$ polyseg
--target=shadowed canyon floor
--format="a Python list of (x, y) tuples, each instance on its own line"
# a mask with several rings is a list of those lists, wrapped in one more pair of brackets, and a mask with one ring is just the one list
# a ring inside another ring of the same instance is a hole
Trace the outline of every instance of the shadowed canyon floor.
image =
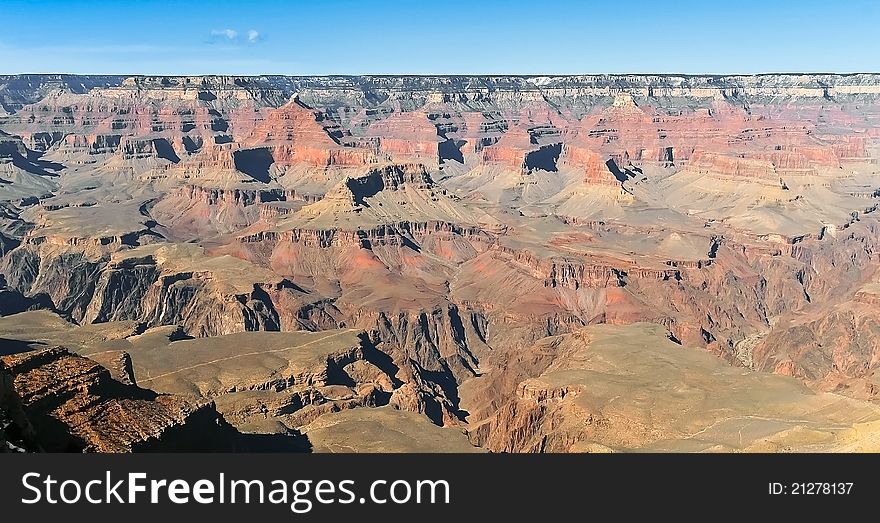
[(880, 75), (803, 75), (740, 76), (389, 77), (111, 77), (36, 76), (0, 78), (0, 385), (0, 445), (8, 449), (118, 451), (184, 449), (340, 452), (389, 451), (595, 452), (600, 451), (851, 451), (880, 449), (880, 298), (880, 214)]

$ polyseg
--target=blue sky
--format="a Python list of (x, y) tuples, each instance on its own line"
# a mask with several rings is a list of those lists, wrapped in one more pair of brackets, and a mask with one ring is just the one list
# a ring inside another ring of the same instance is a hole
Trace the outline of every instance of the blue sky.
[(880, 71), (880, 1), (748, 0), (652, 0), (556, 1), (488, 0), (404, 1), (398, 0), (252, 1), (141, 0), (128, 4), (118, 1), (0, 0), (0, 73), (48, 72), (128, 74), (553, 74), (647, 72), (716, 73)]

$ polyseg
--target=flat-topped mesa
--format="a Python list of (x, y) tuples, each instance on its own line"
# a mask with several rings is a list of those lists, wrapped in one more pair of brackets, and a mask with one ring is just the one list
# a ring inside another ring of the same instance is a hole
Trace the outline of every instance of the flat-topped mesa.
[(210, 205), (224, 204), (224, 205), (247, 206), (269, 201), (283, 200), (286, 196), (282, 190), (270, 190), (230, 188), (231, 189), (208, 187), (191, 184), (186, 184), (178, 189), (178, 196)]
[(118, 152), (122, 139), (122, 135), (118, 134), (68, 134), (59, 142), (58, 149), (73, 153), (78, 152), (82, 152), (92, 155), (112, 154)]
[(381, 224), (444, 222), (468, 226), (475, 225), (494, 231), (502, 227), (501, 222), (478, 207), (467, 204), (433, 181), (426, 166), (420, 163), (388, 164), (360, 170), (359, 174), (349, 175), (328, 191), (320, 201), (303, 207), (293, 215), (280, 221), (277, 225), (278, 230), (301, 229), (328, 230), (332, 229), (349, 230), (369, 229)]
[(699, 176), (703, 175), (726, 180), (739, 181), (748, 181), (779, 184), (779, 174), (771, 160), (758, 158), (749, 158), (738, 156), (730, 156), (718, 153), (698, 151), (689, 158), (685, 171)]
[(540, 257), (527, 250), (515, 249), (498, 244), (493, 244), (491, 250), (510, 257), (518, 265), (527, 269), (531, 276), (543, 282), (544, 287), (561, 287), (573, 289), (592, 288), (622, 287), (635, 280), (652, 281), (676, 281), (681, 279), (682, 268), (671, 265), (667, 268), (648, 268), (622, 264), (617, 264), (596, 259), (574, 259), (558, 257)]
[[(74, 133), (66, 135), (55, 142), (55, 150), (69, 154), (83, 154), (96, 156), (117, 154), (123, 160), (143, 159), (152, 158), (156, 159), (163, 158), (174, 162), (179, 161), (175, 148), (166, 138), (149, 137), (145, 136), (137, 137), (130, 135), (114, 133), (102, 134), (97, 133), (85, 134)], [(74, 164), (78, 160), (71, 160)]]
[(173, 163), (178, 163), (180, 159), (171, 144), (164, 138), (140, 138), (125, 136), (121, 138), (119, 145), (119, 153), (122, 158), (126, 160), (139, 159), (163, 159), (168, 160)]
[[(189, 364), (178, 373), (177, 362), (170, 362), (153, 354), (132, 350), (132, 360), (149, 375), (167, 375), (156, 378), (147, 377), (140, 381), (161, 391), (174, 392), (181, 389), (196, 388), (203, 397), (210, 398), (247, 391), (270, 391), (279, 392), (289, 389), (317, 389), (340, 384), (338, 371), (356, 362), (368, 367), (365, 353), (369, 350), (367, 334), (354, 330), (335, 330), (321, 333), (301, 332), (291, 333), (285, 332), (235, 333), (217, 337), (174, 341), (166, 347), (179, 355), (179, 360)], [(220, 355), (238, 359), (239, 373), (218, 373), (214, 366)], [(374, 367), (369, 367), (391, 391), (393, 379)], [(263, 357), (278, 358), (278, 366), (268, 370), (261, 363), (261, 352)], [(201, 367), (202, 371), (194, 370)]]
[[(421, 242), (429, 235), (435, 237), (452, 235), (476, 242), (482, 242), (488, 245), (494, 240), (490, 234), (475, 226), (466, 226), (440, 221), (432, 220), (421, 222), (401, 222), (377, 225), (356, 230), (299, 228), (282, 231), (262, 231), (238, 237), (238, 241), (245, 246), (249, 244), (263, 244), (273, 247), (280, 244), (296, 244), (304, 246), (324, 249), (334, 247), (352, 247), (370, 249), (379, 246), (412, 246), (412, 241)], [(286, 215), (286, 213), (272, 214), (272, 218)]]
[(79, 249), (87, 256), (99, 256), (119, 249), (125, 246), (135, 244), (142, 235), (149, 234), (149, 230), (146, 227), (140, 231), (134, 231), (126, 233), (112, 233), (101, 235), (91, 235), (91, 236), (71, 234), (51, 234), (42, 235), (40, 229), (25, 238), (24, 244), (36, 246), (43, 245), (58, 247), (74, 247)]
[[(25, 250), (41, 250), (44, 246), (53, 252), (50, 256), (47, 251), (47, 261), (62, 252), (76, 256), (99, 257), (122, 247), (155, 241), (160, 236), (149, 229), (154, 224), (138, 211), (144, 201), (132, 200), (118, 206), (103, 205), (94, 201), (87, 201), (77, 205), (55, 205), (51, 199), (47, 204), (35, 205), (27, 209), (28, 220), (35, 225), (23, 238), (20, 255), (27, 257)], [(35, 261), (14, 260), (10, 258), (3, 261), (14, 265), (19, 262), (30, 263)], [(64, 247), (76, 247), (71, 250)]]
[(620, 170), (614, 160), (598, 153), (584, 146), (582, 142), (575, 142), (563, 144), (562, 160), (567, 166), (584, 170), (584, 181), (588, 184), (617, 186), (627, 178)]
[(331, 193), (321, 201), (284, 216), (260, 230), (239, 237), (237, 246), (231, 252), (294, 278), (342, 278), (348, 285), (355, 281), (363, 281), (368, 285), (373, 282), (373, 277), (365, 277), (366, 270), (384, 279), (387, 267), (402, 271), (401, 263), (408, 264), (422, 256), (464, 260), (485, 249), (495, 241), (494, 228), (498, 223), (482, 224), (493, 218), (458, 205), (448, 197), (436, 192), (436, 201), (430, 200), (431, 189), (419, 189), (395, 176), (390, 181), (399, 184), (397, 189), (377, 192), (376, 196), (364, 198), (363, 204), (354, 203), (347, 188), (348, 195), (338, 191), (338, 198)]
[(501, 164), (510, 169), (523, 174), (528, 174), (536, 170), (557, 171), (557, 162), (562, 150), (562, 143), (556, 143), (538, 144), (528, 129), (518, 125), (511, 127), (496, 143), (482, 147), (482, 162)]
[(269, 188), (265, 189), (237, 187), (227, 188), (211, 187), (194, 184), (185, 184), (178, 189), (176, 193), (178, 197), (210, 205), (231, 205), (243, 207), (263, 203), (292, 201), (313, 202), (318, 200), (316, 196), (300, 193), (294, 189)]
[(394, 113), (387, 118), (373, 123), (367, 130), (367, 137), (378, 137), (380, 151), (388, 155), (392, 161), (398, 162), (415, 160), (436, 167), (439, 163), (439, 144), (442, 140), (438, 135), (436, 126), (428, 118), (424, 112), (417, 112)]
[(375, 154), (370, 149), (344, 146), (330, 135), (337, 134), (341, 137), (343, 133), (324, 117), (322, 113), (313, 111), (306, 106), (295, 96), (291, 101), (281, 107), (268, 111), (264, 120), (256, 125), (252, 133), (242, 141), (245, 148), (265, 148), (270, 151), (273, 163), (280, 167), (290, 166), (296, 163), (303, 163), (321, 167), (336, 165), (341, 166), (359, 166), (375, 161)]
[(259, 220), (268, 224), (272, 223), (273, 220), (291, 215), (297, 210), (288, 206), (278, 205), (269, 203), (260, 207), (259, 214)]
[(619, 92), (615, 94), (612, 104), (602, 114), (602, 120), (611, 120), (619, 122), (623, 121), (642, 122), (651, 122), (651, 116), (637, 104), (633, 98), (632, 94), (625, 92)]
[(166, 178), (182, 180), (195, 179), (206, 179), (220, 185), (224, 185), (233, 182), (240, 182), (253, 181), (252, 177), (238, 170), (236, 164), (235, 155), (238, 150), (238, 145), (234, 143), (224, 143), (222, 144), (206, 144), (197, 154), (189, 155), (167, 164), (156, 166), (141, 177), (148, 179), (162, 179)]
[[(332, 189), (323, 197), (321, 207), (308, 207), (302, 210), (306, 214), (319, 214), (335, 204), (344, 206), (340, 210), (364, 207), (365, 199), (373, 197), (383, 191), (396, 191), (408, 185), (418, 189), (431, 189), (434, 185), (429, 173), (423, 164), (389, 164), (382, 167), (371, 168), (364, 174), (348, 177)], [(436, 191), (444, 191), (437, 187)]]
[(378, 168), (373, 168), (364, 176), (348, 178), (345, 185), (351, 192), (353, 202), (362, 203), (364, 198), (371, 196), (379, 191), (386, 190), (396, 191), (406, 184), (410, 184), (418, 188), (429, 188), (433, 186), (433, 181), (425, 166), (421, 164), (394, 164)]
[(94, 323), (121, 320), (134, 320), (150, 326), (179, 325), (190, 335), (201, 337), (248, 331), (301, 329), (300, 307), (309, 307), (298, 299), (304, 292), (283, 277), (231, 256), (210, 256), (191, 244), (156, 245), (114, 253), (95, 280), (94, 290), (80, 316), (81, 322)]

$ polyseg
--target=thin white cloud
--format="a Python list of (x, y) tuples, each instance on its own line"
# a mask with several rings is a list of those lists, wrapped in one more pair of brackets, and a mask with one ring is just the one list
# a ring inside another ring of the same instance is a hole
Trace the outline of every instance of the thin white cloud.
[(212, 36), (224, 37), (229, 40), (234, 41), (238, 36), (238, 31), (231, 29), (228, 28), (224, 29), (216, 29), (211, 31)]
[(239, 46), (243, 44), (255, 44), (262, 41), (263, 37), (260, 32), (255, 29), (250, 29), (246, 31), (241, 31), (230, 28), (214, 29), (210, 31), (211, 38), (207, 43), (212, 44), (227, 43), (235, 46)]

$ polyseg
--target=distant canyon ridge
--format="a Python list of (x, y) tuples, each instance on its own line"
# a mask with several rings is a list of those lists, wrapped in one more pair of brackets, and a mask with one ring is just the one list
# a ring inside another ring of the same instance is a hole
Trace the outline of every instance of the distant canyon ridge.
[(880, 74), (769, 74), (749, 76), (622, 75), (544, 76), (136, 76), (6, 75), (0, 79), (0, 444), (9, 450), (126, 452), (152, 450), (367, 452), (859, 451), (880, 449), (880, 212)]

